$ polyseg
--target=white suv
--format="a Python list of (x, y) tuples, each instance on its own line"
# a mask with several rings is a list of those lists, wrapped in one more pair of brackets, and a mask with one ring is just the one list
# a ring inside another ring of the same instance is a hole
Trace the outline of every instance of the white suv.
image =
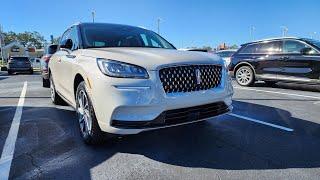
[(62, 36), (58, 50), (51, 58), (49, 65), (49, 72), (52, 103), (59, 104), (65, 102), (74, 107), (77, 113), (82, 136), (85, 142), (89, 144), (99, 143), (111, 134), (123, 135), (128, 134), (136, 134), (144, 131), (185, 124), (205, 120), (231, 111), (233, 89), (224, 62), (218, 56), (193, 52), (179, 51), (171, 44), (154, 32), (142, 28), (124, 25), (97, 23), (83, 23), (71, 26)]

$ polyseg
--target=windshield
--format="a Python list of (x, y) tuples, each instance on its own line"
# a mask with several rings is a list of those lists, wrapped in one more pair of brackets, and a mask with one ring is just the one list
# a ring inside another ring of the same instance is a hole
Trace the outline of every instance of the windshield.
[(83, 39), (84, 48), (91, 48), (114, 47), (140, 47), (153, 48), (176, 49), (171, 44), (161, 37), (152, 31), (141, 28), (129, 26), (122, 25), (108, 24), (92, 24), (88, 25), (84, 25), (81, 27), (81, 31)]
[(310, 43), (320, 49), (320, 41), (319, 40), (311, 39), (303, 39), (306, 41)]

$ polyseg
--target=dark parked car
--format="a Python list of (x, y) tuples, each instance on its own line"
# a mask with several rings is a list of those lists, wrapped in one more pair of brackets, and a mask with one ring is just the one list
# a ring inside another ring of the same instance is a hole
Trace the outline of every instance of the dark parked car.
[(248, 86), (253, 85), (256, 80), (262, 80), (271, 85), (272, 85), (279, 81), (290, 82), (301, 82), (311, 84), (320, 84), (320, 41), (304, 38), (276, 38), (272, 39), (262, 40), (244, 44), (241, 47), (231, 58), (231, 63), (229, 67), (230, 75), (234, 77), (238, 83), (243, 86)]
[(27, 72), (31, 74), (33, 74), (33, 69), (30, 61), (28, 57), (20, 57), (16, 56), (18, 57), (10, 57), (9, 62), (8, 60), (7, 70), (9, 75), (10, 75), (16, 72)]
[(57, 49), (58, 45), (49, 45), (45, 50), (45, 55), (41, 58), (42, 64), (41, 62), (42, 66), (42, 75), (43, 87), (50, 87), (49, 75), (48, 70), (48, 64), (52, 55), (57, 51)]

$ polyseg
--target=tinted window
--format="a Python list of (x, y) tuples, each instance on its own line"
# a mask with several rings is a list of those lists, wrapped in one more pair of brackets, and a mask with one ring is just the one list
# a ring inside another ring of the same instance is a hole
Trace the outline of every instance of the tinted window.
[(60, 43), (58, 44), (62, 45), (62, 43), (66, 40), (67, 40), (70, 35), (70, 29), (66, 31), (62, 36), (60, 40)]
[(284, 41), (283, 49), (285, 54), (286, 53), (300, 53), (303, 48), (308, 48), (309, 46), (305, 44), (298, 41), (291, 40), (288, 40)]
[(69, 39), (71, 39), (73, 43), (73, 46), (71, 50), (74, 50), (79, 48), (78, 32), (76, 27), (73, 27), (70, 32), (69, 37)]
[(257, 48), (257, 53), (270, 54), (277, 53), (281, 53), (282, 51), (282, 47), (281, 49), (282, 44), (281, 43), (283, 42), (279, 41), (274, 41), (272, 42), (260, 43), (260, 45), (258, 49)]
[(320, 41), (312, 39), (302, 39), (313, 45), (319, 48), (320, 50)]
[(259, 44), (250, 44), (245, 47), (241, 49), (239, 53), (249, 54), (253, 53), (257, 53), (257, 52), (259, 48)]
[(142, 47), (159, 48), (174, 49), (174, 47), (160, 36), (153, 32), (148, 30), (136, 27), (127, 26), (123, 25), (105, 24), (100, 24), (85, 24), (81, 26), (81, 31), (83, 39), (83, 44), (85, 48), (109, 47)]
[(47, 50), (47, 54), (54, 54), (57, 50), (57, 45), (51, 45), (49, 46), (48, 46)]
[[(65, 32), (61, 38), (60, 43), (61, 46), (61, 43), (68, 39), (71, 39), (73, 43), (73, 45), (71, 49), (72, 50), (78, 49), (79, 47), (79, 43), (78, 32), (76, 27), (74, 27)], [(99, 43), (98, 41), (97, 43)]]

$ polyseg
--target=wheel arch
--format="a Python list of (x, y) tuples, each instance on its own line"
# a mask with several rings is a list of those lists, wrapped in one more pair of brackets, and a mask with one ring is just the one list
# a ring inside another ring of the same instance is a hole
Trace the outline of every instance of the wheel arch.
[(77, 88), (79, 84), (83, 81), (85, 81), (84, 77), (79, 73), (77, 73), (74, 79), (73, 84), (73, 89), (74, 97), (76, 97)]
[(254, 66), (248, 62), (241, 62), (237, 64), (234, 69), (233, 75), (236, 76), (236, 73), (239, 68), (243, 66), (249, 66), (252, 70), (254, 74), (254, 76), (256, 76), (256, 72)]

